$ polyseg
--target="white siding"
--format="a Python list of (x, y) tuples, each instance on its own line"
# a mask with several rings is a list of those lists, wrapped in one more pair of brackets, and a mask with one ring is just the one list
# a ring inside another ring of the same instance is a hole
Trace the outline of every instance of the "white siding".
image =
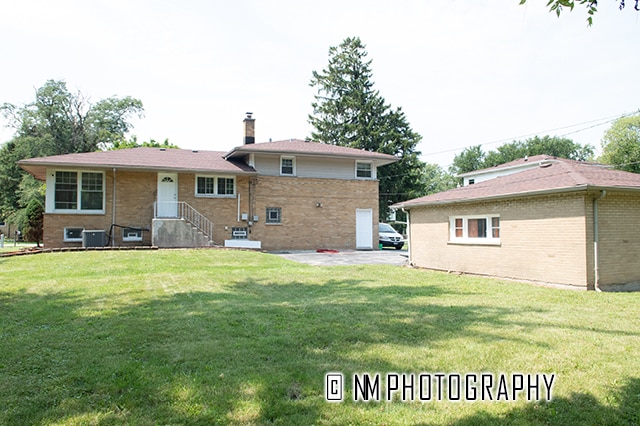
[[(328, 158), (305, 156), (295, 156), (296, 160), (296, 176), (308, 178), (326, 178), (349, 179), (355, 179), (355, 159)], [(280, 155), (275, 155), (255, 154), (255, 167), (259, 174), (273, 176), (280, 176)]]

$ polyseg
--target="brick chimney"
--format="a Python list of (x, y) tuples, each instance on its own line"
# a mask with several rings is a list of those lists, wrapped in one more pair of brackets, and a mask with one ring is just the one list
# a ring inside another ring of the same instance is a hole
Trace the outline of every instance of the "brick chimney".
[(243, 143), (244, 145), (251, 144), (255, 144), (255, 119), (252, 118), (252, 112), (246, 112), (246, 118), (243, 120), (244, 124), (244, 138)]

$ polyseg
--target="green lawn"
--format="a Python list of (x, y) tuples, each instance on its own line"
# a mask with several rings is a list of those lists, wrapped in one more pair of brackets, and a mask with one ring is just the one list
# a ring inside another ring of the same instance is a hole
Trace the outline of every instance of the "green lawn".
[[(640, 293), (575, 292), (390, 266), (315, 267), (293, 263), (265, 253), (217, 250), (150, 251), (49, 253), (0, 259), (0, 424), (175, 424), (392, 425), (411, 424), (483, 425), (503, 424), (524, 425), (640, 424)], [(351, 388), (353, 373), (408, 373), (556, 373), (551, 402), (458, 402), (445, 400), (426, 402), (353, 402)], [(345, 402), (327, 403), (324, 396), (324, 377), (327, 372), (343, 372), (345, 379)]]

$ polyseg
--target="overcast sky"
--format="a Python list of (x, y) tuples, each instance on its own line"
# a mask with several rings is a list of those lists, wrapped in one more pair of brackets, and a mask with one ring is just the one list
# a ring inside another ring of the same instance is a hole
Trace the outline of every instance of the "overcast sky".
[[(522, 7), (517, 0), (422, 0), (224, 1), (220, 0), (140, 1), (23, 0), (3, 3), (0, 14), (1, 103), (25, 104), (32, 101), (36, 90), (49, 79), (65, 80), (70, 91), (80, 91), (95, 101), (111, 96), (131, 96), (144, 102), (145, 118), (133, 120), (138, 140), (166, 140), (187, 149), (229, 150), (242, 143), (242, 121), (247, 111), (255, 113), (257, 142), (307, 137), (312, 132), (307, 119), (315, 91), (308, 85), (313, 72), (327, 68), (329, 46), (337, 46), (347, 37), (359, 36), (366, 46), (372, 65), (374, 86), (391, 106), (403, 108), (412, 127), (424, 138), (419, 146), (423, 160), (449, 166), (454, 155), (466, 146), (484, 144), (486, 151), (509, 141), (538, 135), (562, 135), (597, 147), (610, 119), (640, 109), (640, 13), (633, 11), (633, 1), (622, 11), (617, 10), (617, 0), (601, 0), (592, 28), (586, 25), (586, 14), (581, 7), (558, 18), (546, 10), (546, 0), (530, 0)], [(0, 129), (0, 143), (9, 140), (13, 134), (6, 128)]]

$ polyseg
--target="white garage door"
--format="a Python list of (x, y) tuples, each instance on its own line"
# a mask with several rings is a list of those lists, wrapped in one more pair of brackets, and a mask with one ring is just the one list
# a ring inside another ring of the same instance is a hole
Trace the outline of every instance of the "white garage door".
[(356, 209), (356, 249), (373, 249), (373, 213), (372, 209)]

